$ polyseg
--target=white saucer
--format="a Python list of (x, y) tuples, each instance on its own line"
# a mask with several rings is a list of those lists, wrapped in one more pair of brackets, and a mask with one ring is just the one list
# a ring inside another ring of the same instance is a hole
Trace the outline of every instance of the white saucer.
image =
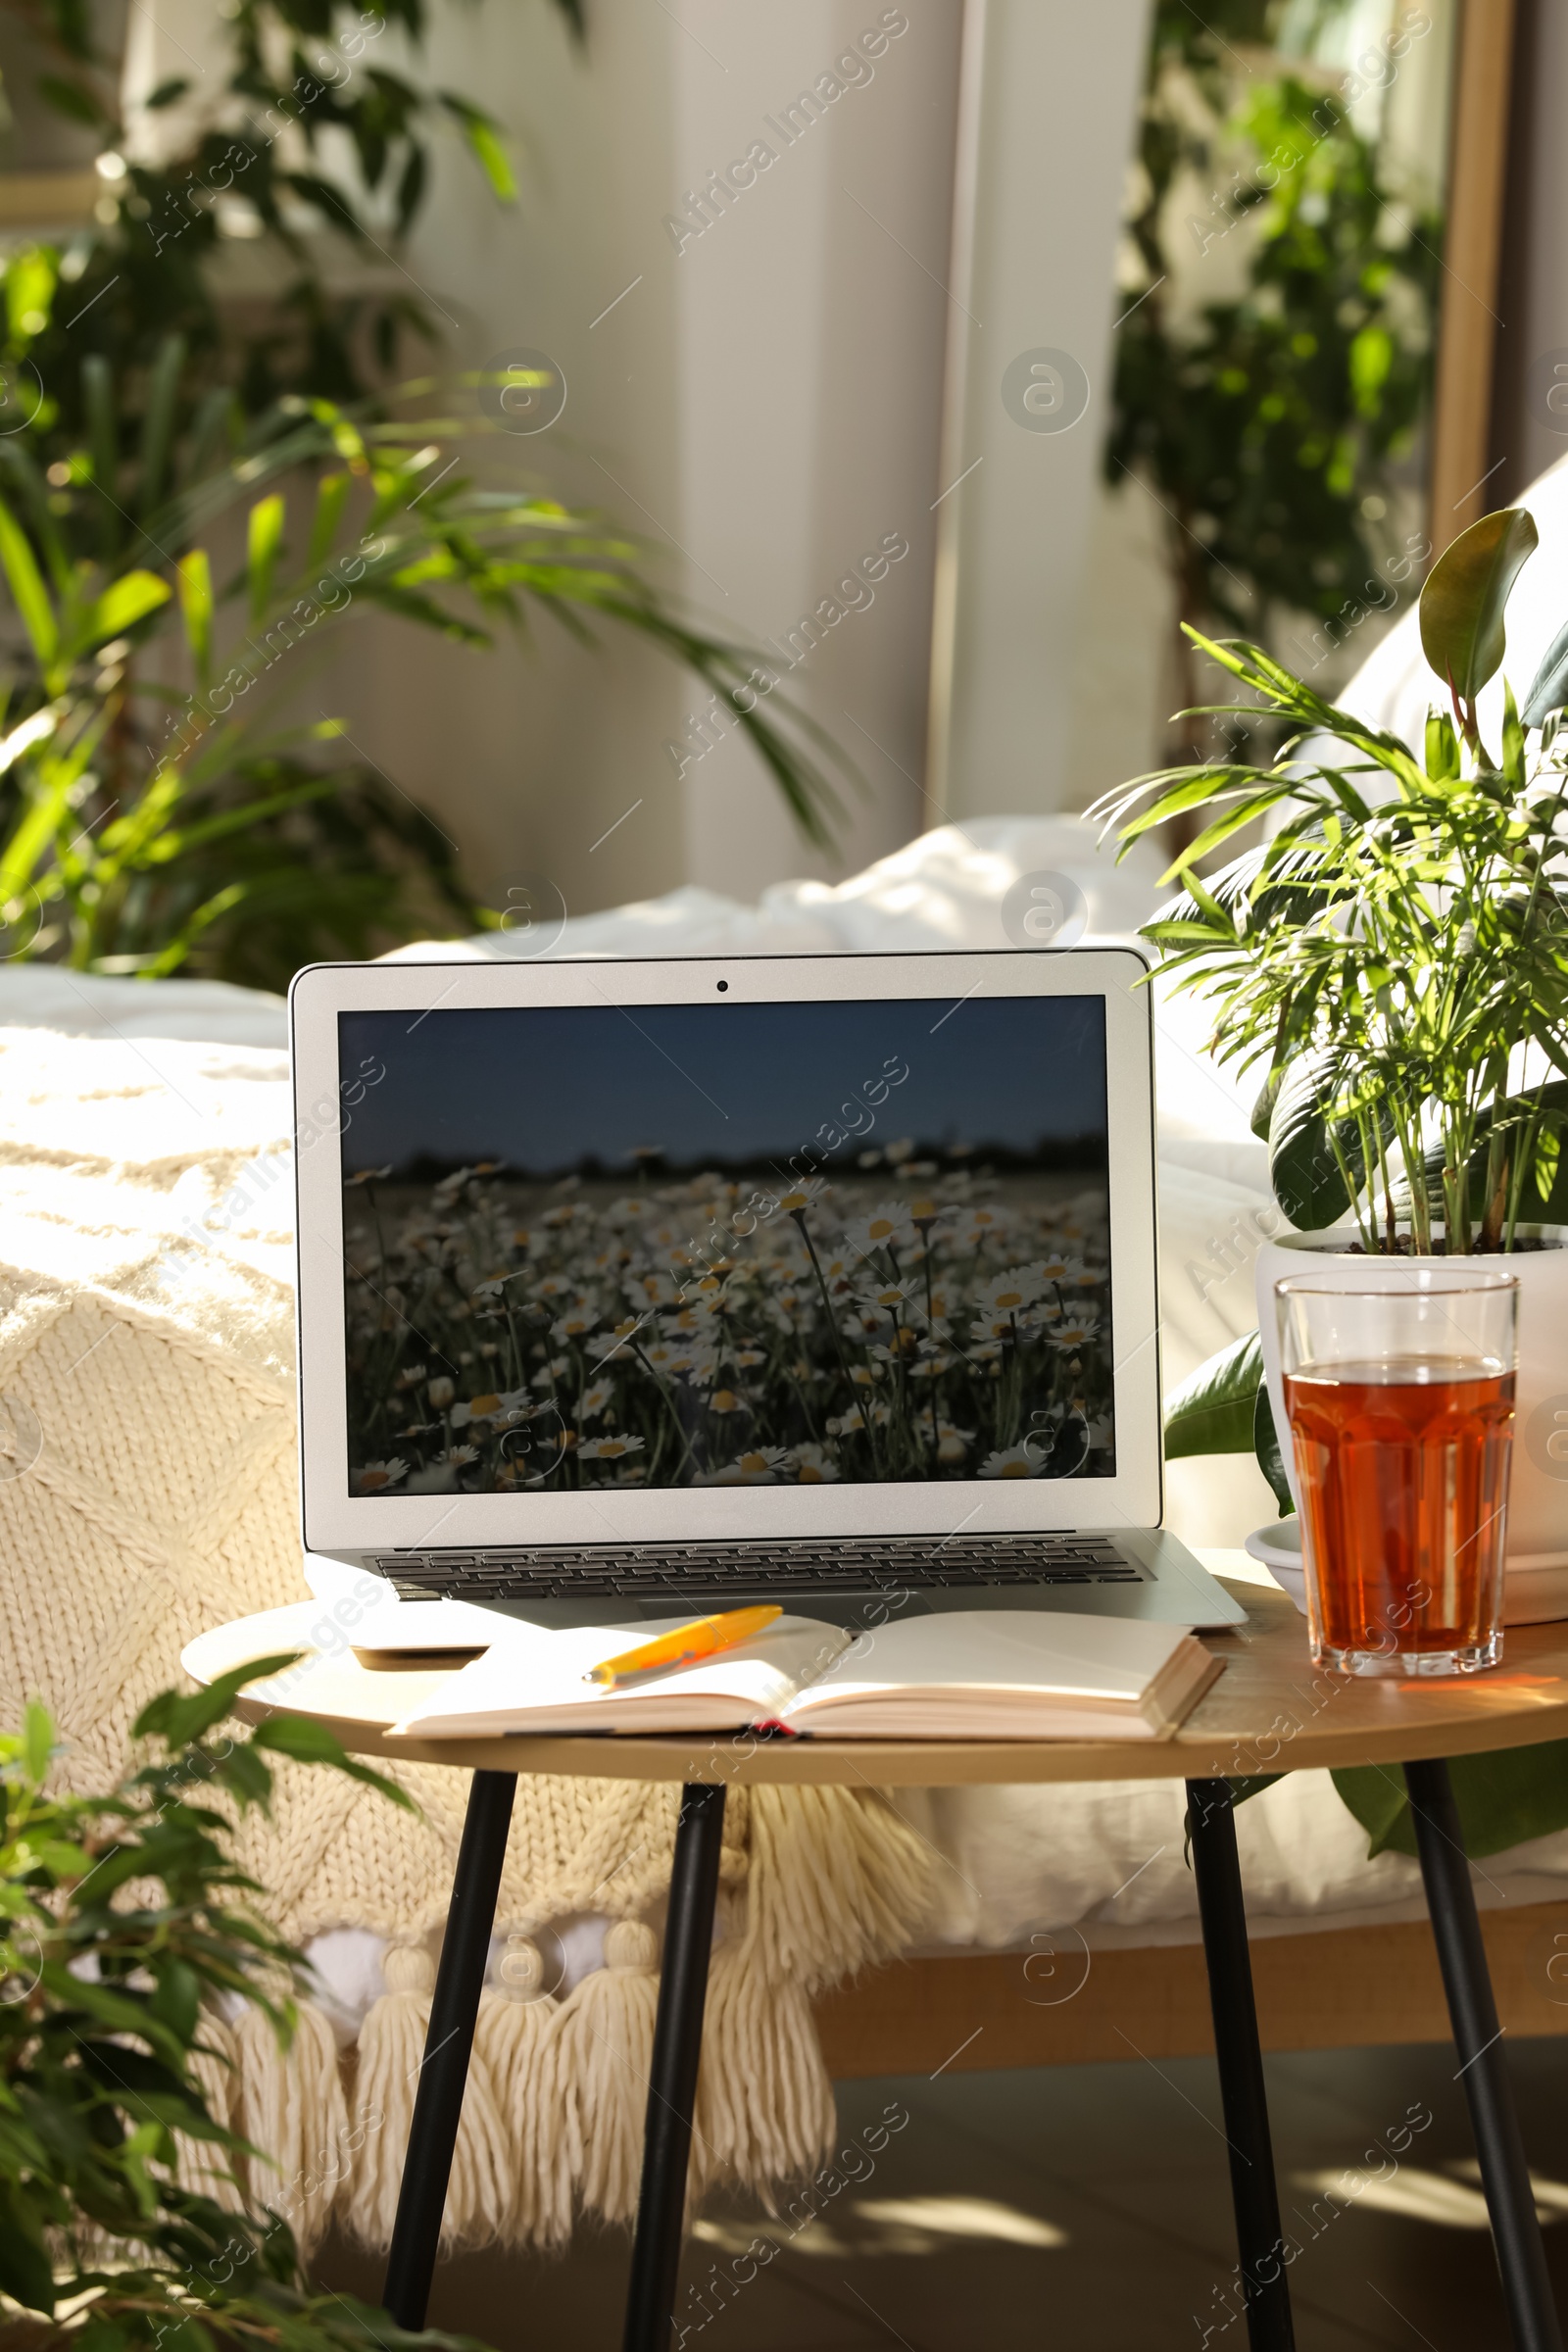
[(1307, 1614), (1298, 1517), (1294, 1514), (1253, 1531), (1245, 1541), (1245, 1550), (1268, 1569), (1301, 1614)]
[[(1568, 1555), (1548, 1556), (1531, 1555), (1505, 1563), (1503, 1621), (1506, 1626), (1549, 1622), (1568, 1617)], [(1299, 1520), (1294, 1514), (1253, 1531), (1245, 1541), (1245, 1550), (1267, 1568), (1303, 1616), (1307, 1613)]]

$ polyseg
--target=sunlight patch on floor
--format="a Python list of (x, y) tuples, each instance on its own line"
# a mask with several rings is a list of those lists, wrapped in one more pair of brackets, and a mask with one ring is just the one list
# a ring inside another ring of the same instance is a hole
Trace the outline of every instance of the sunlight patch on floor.
[[(1485, 2231), (1490, 2225), (1476, 2161), (1456, 2162), (1442, 2173), (1403, 2165), (1380, 2180), (1339, 2168), (1293, 2174), (1295, 2182), (1316, 2196), (1327, 2197), (1345, 2211), (1357, 2206), (1448, 2229)], [(1568, 2216), (1568, 2185), (1535, 2174), (1531, 2176), (1540, 2222), (1546, 2225)]]
[(728, 2254), (742, 2253), (759, 2238), (812, 2258), (920, 2256), (943, 2252), (956, 2239), (1055, 2250), (1070, 2243), (1067, 2232), (1038, 2216), (995, 2199), (965, 2195), (914, 2195), (856, 2201), (834, 2215), (832, 2223), (822, 2217), (797, 2228), (784, 2219), (761, 2219), (755, 2223), (706, 2220), (695, 2223), (693, 2235)]

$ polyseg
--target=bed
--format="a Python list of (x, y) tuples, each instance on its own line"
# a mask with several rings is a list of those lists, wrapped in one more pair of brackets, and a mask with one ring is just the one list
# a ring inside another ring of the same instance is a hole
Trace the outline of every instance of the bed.
[[(938, 1863), (939, 1911), (915, 1950), (819, 2000), (815, 2014), (831, 2073), (839, 2077), (1185, 2054), (1210, 2046), (1195, 1894), (1184, 1857), (1179, 1789), (1140, 1783), (1092, 1788), (903, 1791), (899, 1806)], [(1446, 2038), (1447, 2030), (1415, 1862), (1392, 1853), (1367, 1861), (1364, 1837), (1321, 1773), (1297, 1774), (1250, 1801), (1238, 1816), (1265, 2046), (1282, 2048)], [(999, 944), (998, 904), (1021, 873), (1064, 873), (1083, 894), (1088, 938), (1126, 939), (1154, 902), (1151, 867), (1110, 868), (1076, 819), (996, 819), (936, 831), (845, 885), (786, 884), (748, 909), (696, 891), (569, 922), (555, 952), (573, 955)], [(0, 1044), (20, 1070), (52, 1034), (94, 1048), (96, 1074), (74, 1117), (85, 1153), (110, 1068), (155, 1122), (195, 1099), (229, 1122), (235, 1164), (273, 1165), (288, 1125), (283, 1008), (278, 1000), (205, 983), (135, 983), (14, 966), (0, 969)], [(1194, 1016), (1161, 996), (1157, 1007), (1162, 1308), (1166, 1385), (1252, 1323), (1250, 1255), (1275, 1219), (1242, 1100), (1201, 1057)], [(1568, 1833), (1487, 1861), (1478, 1886), (1502, 2019), (1513, 2033), (1568, 2032)], [(1238, 1547), (1274, 1505), (1250, 1461), (1176, 1464), (1167, 1517), (1242, 1592), (1271, 1581)], [(345, 1930), (313, 1948), (333, 2019), (349, 2037), (380, 1984), (377, 1937)], [(291, 1187), (280, 1182), (256, 1195), (238, 1182), (223, 1223), (225, 1241), (276, 1278), (285, 1261)], [(6, 1215), (38, 1223), (53, 1214), (47, 1171), (27, 1165), (25, 1086), (5, 1099)], [(552, 1949), (564, 1988), (600, 1964), (606, 1922), (590, 1914), (560, 1921)], [(506, 954), (505, 934), (442, 952)]]

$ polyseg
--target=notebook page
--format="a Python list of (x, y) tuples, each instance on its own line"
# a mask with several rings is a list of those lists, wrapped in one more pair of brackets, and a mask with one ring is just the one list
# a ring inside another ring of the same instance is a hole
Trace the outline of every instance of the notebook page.
[(1003, 1693), (1028, 1692), (1066, 1701), (1118, 1704), (1133, 1710), (1166, 1663), (1191, 1639), (1188, 1628), (1054, 1612), (1029, 1613), (975, 1610), (911, 1619), (862, 1636), (787, 1709), (792, 1722), (830, 1711), (836, 1699), (861, 1701), (883, 1693), (895, 1704), (899, 1694), (958, 1689)]
[(438, 1694), (398, 1722), (395, 1733), (445, 1736), (532, 1729), (532, 1720), (548, 1716), (550, 1727), (593, 1731), (633, 1720), (643, 1708), (667, 1717), (671, 1703), (684, 1699), (735, 1701), (739, 1720), (764, 1719), (781, 1713), (802, 1687), (846, 1645), (850, 1638), (835, 1628), (797, 1617), (783, 1617), (750, 1641), (701, 1661), (644, 1677), (611, 1690), (583, 1679), (594, 1667), (690, 1619), (675, 1616), (616, 1626), (552, 1630), (517, 1629), (456, 1674)]

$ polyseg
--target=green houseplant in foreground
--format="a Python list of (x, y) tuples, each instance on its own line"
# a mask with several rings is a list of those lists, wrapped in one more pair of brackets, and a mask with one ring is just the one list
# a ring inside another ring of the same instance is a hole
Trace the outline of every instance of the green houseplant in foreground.
[[(1419, 607), (1422, 644), (1442, 696), (1415, 747), (1329, 704), (1251, 643), (1197, 641), (1246, 691), (1241, 713), (1284, 723), (1285, 738), (1271, 766), (1207, 762), (1134, 780), (1092, 810), (1127, 845), (1173, 816), (1205, 820), (1168, 871), (1182, 892), (1145, 930), (1177, 984), (1214, 1003), (1213, 1054), (1261, 1077), (1253, 1130), (1266, 1140), (1278, 1205), (1313, 1248), (1344, 1255), (1510, 1256), (1528, 1290), (1560, 1282), (1568, 1193), (1561, 1144), (1568, 1099), (1568, 625), (1551, 645), (1520, 709), (1505, 683), (1500, 734), (1485, 739), (1477, 698), (1502, 666), (1507, 597), (1538, 537), (1530, 514), (1508, 510), (1485, 517), (1453, 543), (1429, 575)], [(1270, 1335), (1250, 1335), (1210, 1360), (1168, 1401), (1167, 1455), (1255, 1450), (1285, 1512), (1292, 1506), (1264, 1374)], [(1478, 1852), (1568, 1824), (1568, 1749), (1549, 1748), (1454, 1767)], [(1379, 1842), (1410, 1845), (1407, 1820), (1382, 1773), (1337, 1775), (1343, 1792)], [(1561, 1528), (1561, 1488), (1528, 1493), (1541, 1476), (1515, 1447), (1515, 1498)], [(1199, 867), (1237, 834), (1266, 817), (1273, 835), (1205, 877)], [(1521, 1421), (1534, 1402), (1521, 1378)]]
[[(464, 2339), (404, 2333), (381, 2311), (310, 2287), (286, 2221), (267, 2209), (265, 2160), (211, 2116), (192, 2064), (220, 1999), (237, 1997), (262, 2007), (286, 2040), (301, 1958), (247, 1903), (260, 1889), (234, 1864), (227, 1849), (231, 1817), (270, 1798), (272, 1756), (329, 1765), (409, 1803), (396, 1785), (347, 1756), (328, 1733), (296, 1717), (274, 1716), (247, 1735), (218, 1733), (242, 1685), (289, 1663), (280, 1656), (249, 1665), (191, 1697), (168, 1690), (151, 1700), (134, 1726), (149, 1759), (104, 1796), (50, 1794), (56, 1733), (43, 1707), (30, 1705), (21, 1734), (0, 1735), (0, 2342), (19, 2347), (80, 2346), (80, 2352), (399, 2352), (416, 2345), (458, 2348)], [(250, 2159), (253, 2195), (236, 2209), (183, 2182), (182, 2169), (231, 2187), (237, 2157)], [(202, 2153), (181, 2167), (181, 2143)]]

